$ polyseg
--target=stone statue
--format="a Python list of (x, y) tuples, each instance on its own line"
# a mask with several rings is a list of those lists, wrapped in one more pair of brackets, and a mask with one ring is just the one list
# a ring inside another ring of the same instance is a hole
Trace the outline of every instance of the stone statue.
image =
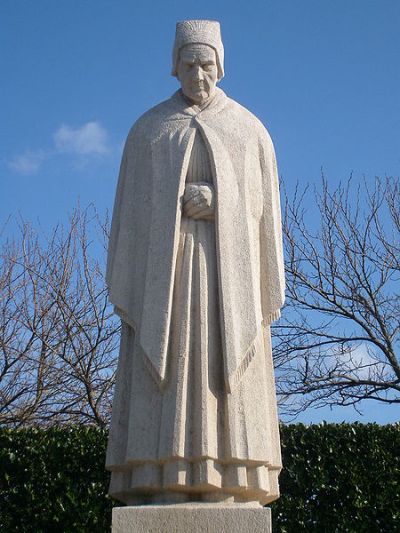
[(269, 324), (278, 317), (284, 300), (284, 281), (278, 177), (273, 146), (269, 134), (257, 118), (215, 86), (224, 74), (224, 52), (218, 21), (190, 20), (177, 23), (172, 72), (182, 86), (173, 96), (145, 113), (134, 125), (126, 141), (115, 202), (109, 248), (107, 276), (110, 299), (122, 321), (121, 346), (107, 456), (107, 468), (112, 472), (110, 495), (128, 504), (194, 502), (252, 502), (263, 505), (279, 497), (278, 480), (281, 462)]

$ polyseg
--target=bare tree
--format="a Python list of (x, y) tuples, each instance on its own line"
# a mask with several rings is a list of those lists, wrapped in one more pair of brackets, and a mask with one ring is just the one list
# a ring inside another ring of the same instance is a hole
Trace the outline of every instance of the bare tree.
[[(89, 423), (104, 426), (108, 420), (111, 407), (111, 394), (116, 366), (116, 353), (118, 342), (119, 321), (112, 317), (112, 310), (108, 303), (102, 261), (107, 240), (106, 224), (102, 224), (93, 207), (83, 210), (75, 208), (66, 229), (58, 225), (47, 238), (22, 220), (18, 239), (4, 242), (1, 252), (0, 281), (0, 423), (12, 426), (63, 423)], [(96, 248), (91, 238), (102, 239)]]
[[(357, 405), (362, 400), (371, 399), (389, 403), (400, 403), (400, 369), (399, 358), (400, 302), (399, 289), (400, 267), (400, 183), (398, 179), (377, 179), (372, 191), (364, 185), (356, 188), (351, 180), (331, 192), (325, 179), (321, 191), (314, 192), (311, 212), (305, 208), (309, 190), (296, 191), (291, 200), (286, 197), (284, 224), (287, 288), (287, 300), (282, 319), (273, 325), (274, 351), (278, 390), (284, 412), (294, 415), (309, 405)], [(120, 325), (108, 303), (104, 275), (104, 258), (108, 240), (107, 223), (100, 220), (94, 208), (78, 209), (72, 213), (67, 227), (57, 226), (48, 237), (22, 220), (18, 239), (4, 241), (1, 249), (0, 278), (0, 424), (13, 426), (64, 423), (87, 423), (105, 426), (110, 414)]]
[[(332, 191), (323, 177), (321, 191), (311, 195), (307, 188), (300, 193), (298, 188), (290, 201), (286, 195), (284, 228), (287, 284), (287, 301), (282, 320), (273, 327), (278, 388), (285, 412), (295, 414), (308, 406), (341, 405), (358, 406), (361, 400), (370, 399), (388, 403), (400, 403), (400, 370), (399, 353), (400, 307), (399, 283), (400, 277), (400, 184), (398, 179), (376, 179), (371, 191), (365, 184), (356, 187), (351, 180)], [(305, 203), (313, 208), (306, 211)]]

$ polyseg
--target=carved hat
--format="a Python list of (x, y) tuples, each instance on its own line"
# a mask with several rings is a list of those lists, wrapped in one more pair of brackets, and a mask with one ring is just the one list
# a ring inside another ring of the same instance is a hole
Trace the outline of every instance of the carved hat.
[(176, 32), (173, 51), (173, 62), (172, 75), (177, 77), (177, 72), (179, 57), (179, 52), (181, 48), (189, 44), (204, 44), (210, 46), (215, 49), (218, 69), (218, 79), (220, 80), (224, 75), (224, 50), (221, 36), (220, 25), (218, 21), (208, 20), (184, 20), (176, 23)]

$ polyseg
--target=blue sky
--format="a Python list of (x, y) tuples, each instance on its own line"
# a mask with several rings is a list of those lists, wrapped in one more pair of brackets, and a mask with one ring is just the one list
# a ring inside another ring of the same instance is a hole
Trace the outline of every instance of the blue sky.
[[(132, 123), (148, 108), (171, 95), (177, 89), (177, 81), (170, 76), (172, 44), (176, 20), (190, 18), (212, 18), (221, 22), (226, 54), (225, 68), (226, 76), (220, 85), (229, 95), (253, 111), (269, 129), (276, 147), (280, 174), (289, 190), (297, 182), (317, 182), (322, 169), (332, 184), (350, 175), (372, 181), (375, 176), (398, 176), (400, 172), (400, 3), (396, 0), (288, 0), (235, 2), (224, 0), (139, 2), (132, 0), (35, 0), (2, 0), (0, 8), (1, 103), (0, 110), (0, 220), (17, 213), (46, 227), (64, 220), (79, 199), (83, 206), (93, 202), (102, 211), (112, 207), (122, 145)], [(393, 421), (399, 418), (396, 409), (370, 403), (364, 409), (364, 418), (347, 409), (309, 411), (300, 418), (306, 422), (323, 420), (362, 420)]]

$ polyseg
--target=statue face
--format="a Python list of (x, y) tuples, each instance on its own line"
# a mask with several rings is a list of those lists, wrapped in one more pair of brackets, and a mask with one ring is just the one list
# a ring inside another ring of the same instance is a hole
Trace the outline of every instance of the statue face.
[(201, 105), (207, 101), (214, 92), (218, 78), (218, 70), (215, 51), (212, 47), (201, 44), (191, 44), (181, 48), (177, 72), (177, 76), (181, 84), (182, 90), (185, 96), (195, 104)]

